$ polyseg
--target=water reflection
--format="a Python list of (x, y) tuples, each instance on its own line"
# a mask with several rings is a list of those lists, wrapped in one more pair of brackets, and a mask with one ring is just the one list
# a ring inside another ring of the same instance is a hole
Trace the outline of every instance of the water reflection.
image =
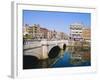
[[(49, 54), (50, 58), (43, 60), (34, 59), (32, 63), (34, 63), (34, 60), (36, 64), (33, 64), (31, 65), (32, 67), (26, 69), (30, 69), (43, 68), (50, 68), (65, 67), (69, 67), (84, 66), (90, 66), (91, 64), (91, 58), (90, 47), (85, 47), (81, 46), (83, 47), (77, 46), (68, 46), (64, 45), (63, 47), (65, 48), (60, 50), (57, 46), (53, 48), (58, 49), (53, 51), (51, 51), (53, 55), (54, 55), (56, 51), (58, 51), (56, 57), (53, 57), (51, 58), (52, 55)], [(23, 60), (25, 65), (26, 63), (25, 62), (29, 62), (26, 57), (22, 59), (24, 59), (26, 60)], [(24, 64), (23, 66), (25, 66)]]
[(78, 47), (67, 47), (67, 50), (66, 51), (62, 51), (64, 52), (63, 57), (60, 57), (58, 61), (54, 62), (56, 63), (51, 66), (54, 67), (56, 68), (57, 67), (68, 67), (81, 66), (90, 66), (91, 64), (91, 60), (90, 49), (89, 48), (87, 49), (88, 48)]

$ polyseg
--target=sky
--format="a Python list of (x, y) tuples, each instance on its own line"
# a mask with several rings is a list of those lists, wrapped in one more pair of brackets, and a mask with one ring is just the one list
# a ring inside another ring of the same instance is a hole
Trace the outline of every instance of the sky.
[(50, 11), (42, 11), (28, 10), (23, 10), (23, 26), (26, 24), (32, 25), (35, 24), (40, 24), (41, 27), (46, 28), (50, 30), (55, 30), (60, 32), (69, 33), (69, 25), (75, 23), (80, 22), (78, 23), (83, 23), (86, 27), (90, 27), (91, 25), (91, 14), (89, 13), (81, 13), (77, 12), (79, 13), (73, 12), (56, 12), (52, 11), (54, 12)]

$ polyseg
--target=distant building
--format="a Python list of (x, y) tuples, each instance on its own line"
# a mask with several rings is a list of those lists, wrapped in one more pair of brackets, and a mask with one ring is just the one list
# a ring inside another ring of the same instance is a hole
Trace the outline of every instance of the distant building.
[(23, 33), (28, 33), (29, 34), (33, 33), (32, 27), (26, 24), (23, 29)]
[(61, 32), (61, 39), (67, 40), (69, 38), (67, 34), (68, 33)]
[(42, 35), (41, 33), (41, 29), (39, 24), (34, 24), (33, 26), (32, 24), (33, 35), (33, 39), (40, 39)]
[(84, 24), (77, 23), (73, 23), (75, 24), (71, 24), (70, 27), (70, 39), (76, 41), (81, 41), (82, 39), (82, 31), (84, 26), (82, 25)]
[(41, 26), (40, 31), (42, 35), (41, 37), (44, 39), (47, 39), (48, 37), (48, 29), (44, 28), (43, 29)]
[(53, 37), (53, 31), (52, 30), (48, 30), (47, 37), (48, 40), (51, 40)]
[(61, 32), (57, 32), (56, 37), (58, 40), (61, 40), (62, 34)]
[(38, 24), (31, 25), (25, 24), (25, 26), (23, 28), (23, 37), (27, 39), (41, 40), (42, 39), (53, 40), (57, 40), (68, 39), (68, 35), (67, 34), (63, 32), (59, 32), (55, 30), (49, 30), (45, 28), (42, 27)]
[(90, 41), (91, 37), (91, 32), (90, 28), (84, 28), (82, 34), (83, 40), (88, 41)]
[(26, 24), (23, 28), (23, 34), (24, 38), (28, 38), (31, 39), (32, 38), (32, 34), (33, 32), (32, 27)]

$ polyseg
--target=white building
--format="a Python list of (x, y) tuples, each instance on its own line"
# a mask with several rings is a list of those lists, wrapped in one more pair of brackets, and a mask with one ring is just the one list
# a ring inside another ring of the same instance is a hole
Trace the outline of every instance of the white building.
[(84, 25), (79, 23), (73, 23), (75, 24), (71, 24), (70, 27), (70, 39), (76, 41), (81, 41), (82, 39), (82, 32)]

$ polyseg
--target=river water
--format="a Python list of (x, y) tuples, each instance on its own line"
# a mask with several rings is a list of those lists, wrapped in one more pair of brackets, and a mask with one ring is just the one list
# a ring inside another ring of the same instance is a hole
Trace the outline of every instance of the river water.
[[(69, 52), (64, 52), (64, 55), (57, 60), (53, 65), (50, 66), (54, 68), (61, 67), (69, 67), (82, 66), (90, 66), (91, 64), (90, 60), (88, 59), (89, 60), (79, 59), (76, 58), (76, 59), (71, 58), (71, 55), (73, 55)], [(86, 53), (89, 54), (91, 53)], [(72, 64), (72, 62), (73, 62), (73, 63)]]
[[(34, 62), (37, 63), (31, 66), (33, 67), (29, 68), (26, 69), (30, 69), (43, 68), (56, 68), (71, 67), (76, 67), (81, 66), (79, 67), (86, 66), (91, 66), (91, 55), (90, 50), (84, 50), (86, 51), (82, 50), (84, 51), (79, 50), (81, 51), (76, 50), (78, 51), (75, 50), (71, 51), (73, 50), (68, 50), (69, 48), (65, 51), (61, 51), (57, 57), (53, 59), (47, 58), (49, 59), (44, 60), (40, 60), (38, 61), (34, 59), (33, 64)], [(31, 54), (36, 53), (36, 54), (39, 53), (39, 55), (41, 51), (39, 52), (36, 50), (30, 50), (23, 53), (27, 54), (25, 53), (27, 53), (31, 55)], [(30, 62), (28, 60), (25, 61)], [(28, 65), (24, 65), (22, 66), (26, 66)], [(35, 62), (36, 61), (38, 62)]]

